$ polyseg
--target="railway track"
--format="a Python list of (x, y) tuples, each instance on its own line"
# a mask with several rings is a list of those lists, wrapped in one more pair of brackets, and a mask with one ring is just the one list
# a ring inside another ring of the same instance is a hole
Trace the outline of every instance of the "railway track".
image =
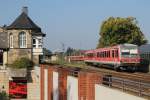
[(150, 74), (146, 73), (142, 73), (138, 72), (134, 73), (124, 72), (117, 72), (112, 70), (104, 69), (97, 68), (89, 66), (88, 70), (98, 73), (99, 73), (103, 74), (103, 84), (112, 88), (120, 89), (121, 90), (128, 93), (142, 97), (146, 98), (146, 99), (150, 100)]
[(116, 71), (104, 68), (100, 68), (91, 66), (85, 66), (81, 68), (82, 67), (76, 66), (70, 66), (70, 67), (65, 65), (65, 66), (58, 65), (61, 67), (67, 68), (69, 70), (73, 72), (73, 76), (78, 76), (78, 72), (81, 71), (96, 73), (100, 74), (101, 76), (102, 74), (103, 79), (102, 84), (111, 88), (119, 89), (119, 90), (138, 96), (143, 97), (149, 100), (150, 100), (150, 74), (146, 73), (134, 72), (136, 73), (126, 72), (116, 72)]
[(119, 72), (112, 70), (103, 68), (99, 68), (91, 66), (87, 66), (86, 70), (91, 71), (98, 73), (102, 73), (104, 75), (111, 75), (115, 77), (125, 78), (126, 79), (137, 80), (150, 83), (150, 74), (148, 73), (134, 72), (136, 73), (126, 72)]

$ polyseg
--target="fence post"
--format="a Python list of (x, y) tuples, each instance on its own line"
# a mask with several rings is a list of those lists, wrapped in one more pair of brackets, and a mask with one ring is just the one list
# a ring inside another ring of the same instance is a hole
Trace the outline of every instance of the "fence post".
[(125, 87), (125, 81), (123, 79), (122, 84), (122, 91), (126, 90), (124, 89)]
[(143, 95), (140, 93), (142, 92), (141, 89), (141, 81), (139, 80), (138, 84), (139, 82), (139, 96)]
[(111, 80), (111, 77), (108, 77), (109, 81), (109, 87), (111, 87), (111, 82), (112, 84)]

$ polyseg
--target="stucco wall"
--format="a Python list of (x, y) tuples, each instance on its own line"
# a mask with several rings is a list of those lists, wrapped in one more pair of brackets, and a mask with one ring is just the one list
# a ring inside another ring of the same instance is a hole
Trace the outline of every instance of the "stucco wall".
[(44, 85), (44, 98), (45, 96), (44, 100), (48, 100), (48, 69), (45, 69), (44, 72), (44, 82), (45, 80)]
[(37, 69), (31, 71), (31, 79), (32, 81), (27, 83), (27, 89), (28, 87), (27, 91), (28, 95), (27, 93), (27, 99), (30, 100), (40, 100), (40, 76), (39, 78), (40, 75), (39, 70), (36, 66), (35, 68)]
[(58, 100), (59, 98), (58, 83), (58, 72), (53, 72), (53, 100)]
[(0, 70), (0, 91), (6, 91), (8, 94), (9, 90), (9, 77), (7, 71), (8, 70)]
[(67, 100), (78, 100), (78, 78), (70, 76), (68, 76), (67, 79)]
[(95, 87), (95, 100), (147, 100), (130, 94), (128, 94), (118, 90), (107, 88), (109, 87), (105, 87), (101, 85), (96, 84)]

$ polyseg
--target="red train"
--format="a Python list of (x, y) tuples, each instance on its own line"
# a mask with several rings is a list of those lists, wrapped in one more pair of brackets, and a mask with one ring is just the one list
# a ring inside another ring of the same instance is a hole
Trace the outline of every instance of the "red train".
[[(120, 44), (122, 45), (118, 45), (110, 47), (103, 48), (91, 50), (86, 51), (84, 57), (85, 58), (82, 58), (85, 63), (90, 65), (105, 66), (109, 67), (110, 68), (114, 68), (116, 70), (125, 70), (136, 71), (136, 70), (140, 63), (140, 57), (138, 49), (138, 46), (137, 45), (129, 44)], [(77, 57), (74, 56), (74, 59), (72, 59), (73, 61), (77, 61)], [(78, 57), (79, 59), (79, 56)]]

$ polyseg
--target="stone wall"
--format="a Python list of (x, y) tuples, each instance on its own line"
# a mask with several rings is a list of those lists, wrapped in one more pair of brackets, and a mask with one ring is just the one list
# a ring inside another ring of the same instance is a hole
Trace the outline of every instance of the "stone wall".
[(33, 61), (35, 65), (39, 65), (39, 55), (33, 55)]
[(31, 59), (32, 59), (32, 50), (30, 49), (9, 49), (8, 54), (8, 64), (10, 64), (14, 62), (16, 60), (20, 58), (25, 57)]
[[(13, 48), (19, 48), (19, 33), (21, 32), (25, 32), (26, 33), (27, 41), (27, 48), (32, 48), (32, 37), (31, 30), (8, 30), (8, 37), (12, 32), (13, 36)], [(8, 39), (9, 41), (9, 36)], [(9, 42), (8, 41), (8, 43), (9, 43)]]
[(8, 70), (0, 70), (0, 91), (7, 91), (5, 92), (9, 93), (9, 77), (7, 71)]
[[(8, 36), (11, 34), (10, 33), (14, 34), (13, 35), (13, 48), (10, 48), (8, 52), (8, 64), (14, 63), (13, 62), (17, 59), (18, 59), (22, 57), (26, 57), (27, 58), (32, 59), (32, 40), (31, 31), (29, 30), (8, 30)], [(19, 33), (22, 32), (22, 31), (26, 33), (27, 42), (26, 40), (27, 44), (27, 48), (20, 48), (19, 45)], [(9, 36), (8, 38), (9, 41), (9, 38)], [(10, 43), (8, 42), (10, 41), (7, 42)]]

